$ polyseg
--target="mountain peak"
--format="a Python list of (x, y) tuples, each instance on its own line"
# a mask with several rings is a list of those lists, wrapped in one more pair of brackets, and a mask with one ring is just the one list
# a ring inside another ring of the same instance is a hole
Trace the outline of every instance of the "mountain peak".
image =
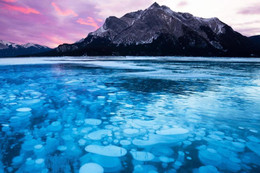
[(216, 18), (204, 18), (193, 16), (192, 14), (186, 13), (175, 12), (166, 6), (161, 6), (155, 2), (147, 9), (128, 13), (120, 18), (114, 17), (108, 17), (103, 26), (88, 35), (83, 42), (70, 45), (66, 45), (60, 46), (55, 50), (57, 55), (153, 55), (176, 55), (199, 56), (248, 56), (251, 52), (249, 40), (236, 32), (230, 27)]
[(161, 6), (156, 2), (155, 2), (148, 8), (160, 8)]

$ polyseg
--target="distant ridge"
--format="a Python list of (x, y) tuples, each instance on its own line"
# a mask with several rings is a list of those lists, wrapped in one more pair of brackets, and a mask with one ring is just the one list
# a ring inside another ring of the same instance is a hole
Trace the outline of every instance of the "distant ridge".
[(12, 57), (26, 55), (30, 55), (44, 52), (52, 50), (48, 47), (36, 44), (30, 43), (20, 45), (18, 44), (6, 41), (0, 40), (0, 57)]
[(251, 39), (235, 31), (229, 26), (221, 21), (217, 18), (204, 18), (196, 17), (191, 14), (187, 13), (174, 12), (169, 8), (165, 6), (161, 6), (157, 3), (154, 3), (147, 9), (125, 14), (123, 17), (119, 18), (112, 16), (107, 18), (103, 26), (88, 35), (85, 39), (73, 44), (64, 44), (51, 51), (46, 54), (40, 54), (43, 56), (80, 56), (84, 55), (95, 56), (113, 56), (118, 55), (123, 56), (127, 55), (138, 56), (220, 56), (229, 57), (234, 56), (239, 57), (258, 56), (258, 53)]

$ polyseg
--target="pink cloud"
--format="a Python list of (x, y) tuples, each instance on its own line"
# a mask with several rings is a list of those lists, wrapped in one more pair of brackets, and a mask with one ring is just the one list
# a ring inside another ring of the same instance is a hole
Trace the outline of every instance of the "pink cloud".
[(20, 13), (29, 14), (31, 13), (36, 14), (40, 14), (40, 12), (32, 8), (19, 6), (11, 5), (7, 4), (3, 4), (2, 8), (5, 9), (13, 11), (22, 12)]
[(183, 7), (188, 5), (189, 4), (185, 1), (181, 1), (177, 6), (179, 7)]
[(71, 9), (63, 10), (59, 7), (58, 7), (56, 3), (53, 2), (51, 3), (54, 8), (59, 15), (63, 16), (67, 16), (71, 15), (76, 17), (77, 16), (79, 15), (72, 10)]
[(101, 19), (97, 19), (98, 22), (103, 22), (103, 20)]
[(0, 1), (9, 2), (16, 2), (18, 0), (2, 0)]
[(96, 28), (94, 29), (98, 29), (99, 27), (97, 23), (94, 18), (90, 17), (87, 17), (87, 19), (79, 18), (77, 21), (78, 23), (82, 25), (86, 25), (91, 26)]

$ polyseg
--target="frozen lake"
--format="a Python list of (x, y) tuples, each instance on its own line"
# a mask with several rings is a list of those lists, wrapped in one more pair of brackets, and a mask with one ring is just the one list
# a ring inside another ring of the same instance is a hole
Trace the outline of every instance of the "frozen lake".
[(0, 173), (13, 172), (21, 173), (26, 172), (45, 173), (49, 172), (58, 173), (62, 172), (87, 173), (118, 172), (150, 173), (163, 172), (169, 173), (182, 172), (206, 173), (225, 172), (260, 172), (260, 59), (246, 58), (195, 58), (173, 57), (100, 57), (96, 58), (72, 57), (56, 58), (0, 58)]

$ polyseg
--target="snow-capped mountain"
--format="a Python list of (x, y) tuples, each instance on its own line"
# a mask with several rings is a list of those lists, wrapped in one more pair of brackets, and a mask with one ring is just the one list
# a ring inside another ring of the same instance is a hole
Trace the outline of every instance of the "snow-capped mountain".
[(174, 12), (169, 8), (155, 3), (146, 9), (125, 14), (123, 17), (119, 18), (113, 16), (106, 19), (104, 25), (94, 32), (90, 33), (83, 41), (72, 44), (64, 44), (49, 53), (49, 55), (132, 55), (149, 55), (153, 56), (168, 55), (199, 56), (249, 56), (254, 53), (252, 49), (251, 40), (248, 38), (235, 31), (229, 26), (221, 21), (217, 18), (204, 18), (196, 17), (191, 14), (187, 13)]
[(31, 43), (23, 44), (21, 45), (14, 43), (6, 41), (0, 40), (0, 57), (12, 57), (16, 56), (29, 55), (41, 53), (48, 51), (52, 50), (51, 49), (45, 46), (40, 45)]

